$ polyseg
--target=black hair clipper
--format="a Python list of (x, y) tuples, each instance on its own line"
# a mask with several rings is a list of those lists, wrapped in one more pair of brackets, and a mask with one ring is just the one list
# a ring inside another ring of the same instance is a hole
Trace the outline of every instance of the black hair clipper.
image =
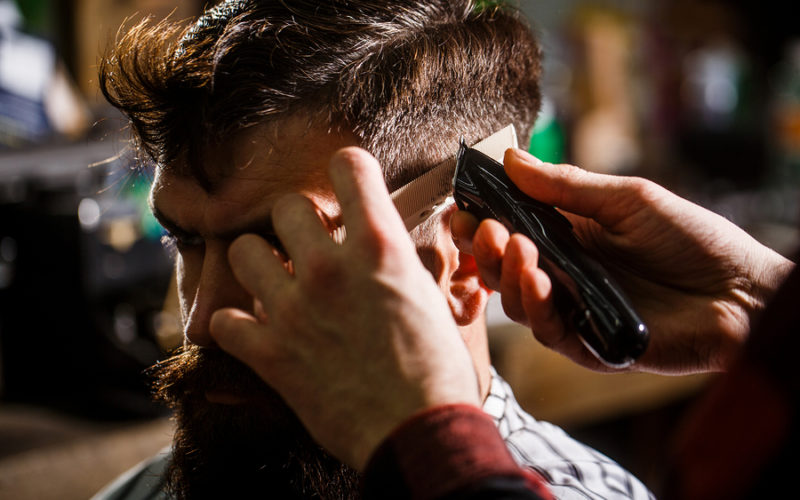
[(563, 319), (575, 327), (586, 347), (608, 366), (620, 368), (630, 365), (646, 350), (649, 336), (647, 328), (631, 306), (628, 300), (600, 264), (586, 253), (572, 230), (570, 222), (554, 208), (529, 197), (517, 188), (504, 171), (503, 165), (477, 150), (466, 146), (462, 139), (456, 161), (456, 170), (453, 179), (454, 197), (459, 209), (467, 211), (480, 219), (493, 218), (504, 224), (509, 231), (524, 234), (536, 244), (540, 253), (540, 267), (552, 278), (555, 307)]

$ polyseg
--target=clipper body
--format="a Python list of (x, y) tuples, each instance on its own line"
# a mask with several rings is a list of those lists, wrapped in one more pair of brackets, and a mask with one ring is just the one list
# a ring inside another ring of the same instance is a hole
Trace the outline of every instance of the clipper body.
[(555, 305), (562, 319), (575, 327), (586, 347), (608, 366), (619, 368), (632, 364), (647, 348), (649, 331), (631, 306), (628, 300), (599, 263), (587, 255), (576, 237), (568, 220), (552, 207), (528, 197), (511, 182), (500, 163), (478, 151), (469, 147), (462, 141), (457, 158), (456, 171), (453, 179), (454, 197), (459, 209), (466, 210), (480, 219), (490, 218), (498, 220), (512, 232), (522, 233), (535, 243), (540, 253), (540, 266), (552, 279)]

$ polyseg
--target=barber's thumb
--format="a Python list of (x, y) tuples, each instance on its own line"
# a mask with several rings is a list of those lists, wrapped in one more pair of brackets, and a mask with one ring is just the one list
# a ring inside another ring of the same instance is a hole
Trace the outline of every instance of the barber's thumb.
[(506, 172), (517, 187), (530, 196), (544, 202), (551, 202), (550, 198), (555, 194), (552, 189), (553, 182), (559, 182), (561, 177), (555, 170), (561, 167), (543, 161), (522, 149), (507, 149), (504, 158), (504, 166)]
[(596, 213), (606, 201), (611, 191), (619, 182), (612, 176), (590, 172), (573, 165), (547, 163), (522, 150), (509, 148), (505, 153), (504, 164), (506, 172), (517, 187), (536, 200), (546, 203), (576, 214), (589, 216)]

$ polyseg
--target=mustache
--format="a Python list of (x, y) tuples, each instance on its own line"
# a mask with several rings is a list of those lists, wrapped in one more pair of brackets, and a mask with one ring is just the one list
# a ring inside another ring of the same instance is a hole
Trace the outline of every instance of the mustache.
[[(173, 417), (177, 425), (173, 439), (173, 454), (166, 476), (168, 489), (177, 498), (249, 498), (253, 491), (268, 488), (281, 498), (358, 498), (360, 475), (330, 455), (314, 441), (298, 418), (279, 395), (247, 366), (221, 350), (189, 345), (175, 350), (172, 356), (152, 366), (147, 372), (151, 377), (154, 396), (174, 411)], [(224, 391), (245, 396), (250, 403), (240, 406), (210, 405), (205, 396), (207, 391)]]
[(245, 364), (219, 349), (187, 345), (174, 350), (171, 356), (147, 369), (145, 373), (151, 380), (151, 390), (155, 399), (174, 409), (182, 401), (204, 398), (207, 391), (223, 391), (239, 394), (258, 396), (268, 399), (282, 398)]

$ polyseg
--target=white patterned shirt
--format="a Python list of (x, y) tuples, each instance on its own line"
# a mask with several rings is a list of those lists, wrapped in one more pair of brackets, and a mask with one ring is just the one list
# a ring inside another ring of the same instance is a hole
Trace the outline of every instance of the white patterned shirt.
[(520, 465), (532, 469), (544, 478), (554, 496), (560, 500), (617, 499), (653, 500), (654, 496), (637, 478), (614, 461), (590, 447), (575, 440), (559, 427), (549, 423), (537, 420), (523, 410), (516, 400), (508, 383), (492, 367), (492, 380), (489, 394), (482, 409), (493, 418), (512, 455)]

